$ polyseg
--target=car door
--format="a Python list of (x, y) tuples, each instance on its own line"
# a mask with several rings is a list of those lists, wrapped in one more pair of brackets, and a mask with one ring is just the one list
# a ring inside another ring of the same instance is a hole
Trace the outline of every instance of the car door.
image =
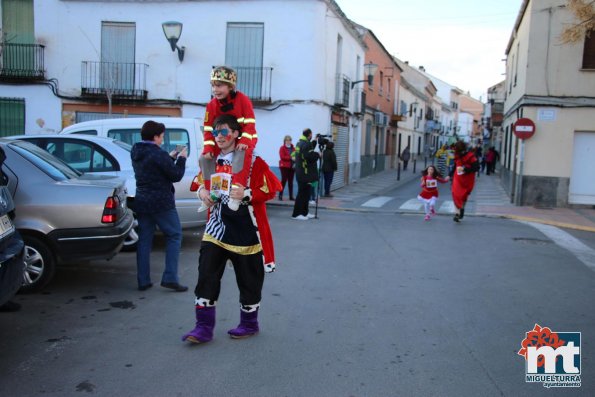
[(51, 138), (39, 138), (35, 139), (27, 139), (46, 151), (63, 160), (73, 168), (81, 172), (88, 173), (98, 173), (112, 175), (118, 175), (121, 167), (117, 159), (104, 148), (89, 141), (73, 139)]

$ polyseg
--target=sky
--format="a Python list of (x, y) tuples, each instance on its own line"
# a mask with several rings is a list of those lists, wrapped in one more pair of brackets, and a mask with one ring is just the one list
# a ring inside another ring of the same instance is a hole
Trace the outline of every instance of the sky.
[(473, 98), (486, 100), (487, 89), (505, 79), (505, 51), (523, 0), (335, 0), (349, 19), (371, 30), (391, 54), (415, 67), (424, 66), (426, 72), (469, 93)]

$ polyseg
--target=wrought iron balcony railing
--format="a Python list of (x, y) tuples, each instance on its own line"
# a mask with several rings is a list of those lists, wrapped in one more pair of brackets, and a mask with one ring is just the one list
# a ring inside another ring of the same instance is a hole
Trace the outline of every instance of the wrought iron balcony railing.
[(39, 44), (0, 43), (0, 80), (44, 80), (44, 46)]
[(241, 67), (231, 66), (237, 73), (237, 90), (238, 90), (246, 95), (254, 102), (258, 102), (271, 103), (271, 98), (272, 74), (273, 67)]
[(146, 79), (147, 64), (137, 63), (99, 62), (91, 61), (83, 61), (81, 73), (81, 95), (89, 97), (95, 97), (111, 95), (115, 98), (135, 100), (147, 100)]

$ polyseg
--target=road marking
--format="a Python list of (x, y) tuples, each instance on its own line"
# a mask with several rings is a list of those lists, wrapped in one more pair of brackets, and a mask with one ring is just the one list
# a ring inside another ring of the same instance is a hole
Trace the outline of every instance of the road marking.
[(421, 210), (422, 206), (423, 208), (423, 203), (422, 203), (417, 199), (411, 199), (403, 203), (399, 208), (402, 210), (407, 210), (416, 211)]
[(446, 200), (440, 207), (439, 212), (451, 213), (455, 213), (455, 206), (453, 201), (451, 200)]
[(519, 221), (535, 228), (561, 247), (569, 251), (574, 255), (589, 268), (595, 272), (595, 251), (568, 233), (554, 226), (524, 221)]
[(370, 207), (379, 208), (381, 207), (389, 201), (393, 199), (393, 197), (384, 196), (380, 196), (369, 200), (362, 204), (361, 206), (366, 207)]

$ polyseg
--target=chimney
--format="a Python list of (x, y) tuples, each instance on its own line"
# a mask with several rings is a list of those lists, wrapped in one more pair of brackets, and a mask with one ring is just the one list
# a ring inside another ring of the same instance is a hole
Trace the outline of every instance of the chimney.
[(419, 70), (423, 72), (425, 72), (425, 70), (424, 66), (419, 66)]

